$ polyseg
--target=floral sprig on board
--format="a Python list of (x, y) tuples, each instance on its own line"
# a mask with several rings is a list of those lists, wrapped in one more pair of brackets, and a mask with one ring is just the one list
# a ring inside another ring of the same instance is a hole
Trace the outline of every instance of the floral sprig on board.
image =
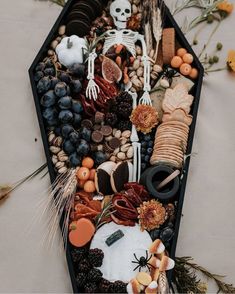
[(224, 276), (219, 275), (210, 273), (208, 270), (194, 262), (192, 257), (176, 257), (176, 263), (174, 271), (174, 276), (175, 278), (174, 283), (179, 293), (207, 293), (207, 284), (198, 279), (196, 273), (199, 272), (204, 276), (209, 279), (214, 281), (217, 285), (218, 289), (217, 293), (235, 293), (235, 288), (232, 284), (228, 284), (223, 281)]

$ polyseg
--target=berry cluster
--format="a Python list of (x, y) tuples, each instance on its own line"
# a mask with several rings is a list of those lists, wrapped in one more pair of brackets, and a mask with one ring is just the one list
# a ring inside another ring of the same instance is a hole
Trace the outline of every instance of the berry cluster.
[(148, 168), (150, 164), (150, 159), (153, 152), (154, 143), (155, 131), (155, 130), (148, 134), (139, 133), (139, 137), (141, 144), (141, 168), (142, 172)]

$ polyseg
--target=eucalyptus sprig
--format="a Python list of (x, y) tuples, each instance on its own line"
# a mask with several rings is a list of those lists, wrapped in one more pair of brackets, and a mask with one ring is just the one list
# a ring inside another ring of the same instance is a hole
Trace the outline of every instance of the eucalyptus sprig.
[(182, 10), (193, 7), (200, 7), (199, 4), (199, 0), (183, 0), (180, 4), (179, 2), (181, 1), (177, 0), (174, 5), (172, 9), (172, 15), (175, 15), (182, 11)]
[(209, 279), (213, 280), (216, 284), (218, 288), (217, 294), (218, 292), (226, 293), (235, 293), (235, 287), (231, 284), (225, 283), (223, 280), (224, 276), (216, 274), (210, 273), (208, 270), (194, 262), (192, 257), (177, 257), (175, 261), (176, 261), (176, 265), (174, 270), (175, 272), (175, 284), (180, 294), (181, 293), (186, 293), (190, 292), (199, 293), (206, 293), (206, 291), (203, 291), (201, 281), (197, 279), (196, 272), (199, 272)]
[(62, 7), (64, 7), (67, 1), (65, 0), (38, 0), (41, 1), (49, 1), (53, 3), (54, 4), (56, 4)]

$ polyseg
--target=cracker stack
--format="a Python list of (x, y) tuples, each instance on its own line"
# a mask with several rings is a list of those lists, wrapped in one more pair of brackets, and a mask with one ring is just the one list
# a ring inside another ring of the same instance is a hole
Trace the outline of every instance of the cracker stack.
[(193, 96), (188, 94), (187, 87), (183, 84), (179, 84), (173, 89), (167, 89), (162, 105), (162, 108), (164, 112), (163, 119), (163, 123), (158, 127), (155, 138), (153, 154), (150, 161), (151, 165), (155, 165), (161, 163), (168, 164), (176, 168), (181, 168), (183, 163), (184, 155), (186, 151), (189, 131), (189, 127), (192, 121), (192, 117), (189, 113), (193, 100)]

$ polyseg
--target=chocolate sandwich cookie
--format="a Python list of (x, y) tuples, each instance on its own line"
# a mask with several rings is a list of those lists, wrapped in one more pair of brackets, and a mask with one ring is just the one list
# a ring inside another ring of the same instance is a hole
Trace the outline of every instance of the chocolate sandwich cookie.
[(71, 21), (76, 19), (77, 20), (83, 20), (88, 23), (91, 23), (91, 19), (89, 15), (86, 13), (82, 11), (78, 10), (73, 10), (68, 16), (66, 21), (67, 23)]
[(92, 21), (97, 17), (97, 13), (93, 4), (92, 6), (92, 3), (90, 3), (86, 0), (87, 1), (84, 0), (80, 1), (74, 5), (72, 9), (74, 10), (75, 9), (79, 11), (81, 11), (85, 13), (89, 16)]
[(90, 30), (90, 24), (86, 22), (83, 20), (73, 20), (68, 23), (67, 22), (66, 29), (66, 34), (67, 36), (76, 35), (80, 37), (83, 37), (89, 34)]

